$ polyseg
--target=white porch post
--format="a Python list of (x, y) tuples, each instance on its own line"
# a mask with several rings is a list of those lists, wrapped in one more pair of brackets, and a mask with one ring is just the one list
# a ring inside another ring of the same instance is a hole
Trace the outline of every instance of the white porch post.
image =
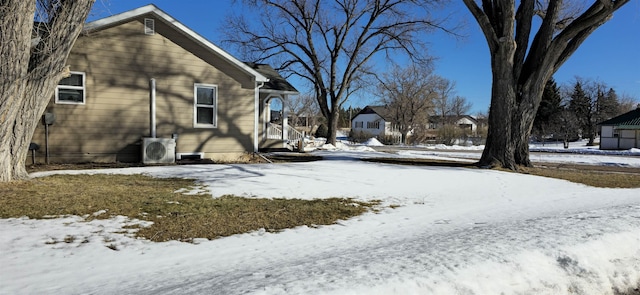
[(288, 97), (287, 95), (283, 95), (281, 98), (282, 102), (282, 140), (287, 142), (288, 138), (288, 109), (286, 101), (287, 101)]
[(264, 119), (263, 123), (264, 125), (263, 131), (264, 130), (263, 136), (264, 140), (269, 138), (269, 132), (271, 116), (270, 102), (270, 98), (268, 98), (263, 102), (264, 106), (264, 113), (263, 115)]

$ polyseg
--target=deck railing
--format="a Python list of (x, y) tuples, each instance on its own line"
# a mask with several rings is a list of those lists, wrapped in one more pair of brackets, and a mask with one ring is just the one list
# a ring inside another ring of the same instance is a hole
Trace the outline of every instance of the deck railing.
[(304, 134), (300, 132), (294, 128), (290, 126), (286, 126), (286, 138), (283, 138), (283, 131), (281, 126), (273, 123), (269, 123), (267, 130), (267, 139), (283, 139), (287, 141), (292, 145), (296, 146), (299, 141), (303, 140)]

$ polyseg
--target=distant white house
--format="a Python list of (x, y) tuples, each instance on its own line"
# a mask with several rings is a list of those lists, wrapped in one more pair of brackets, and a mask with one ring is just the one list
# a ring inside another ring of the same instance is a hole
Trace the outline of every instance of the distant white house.
[(601, 133), (600, 144), (600, 149), (606, 150), (613, 149), (623, 149), (640, 148), (640, 104), (636, 109), (621, 115), (605, 121), (599, 124)]
[(437, 130), (441, 128), (446, 124), (454, 125), (463, 130), (468, 131), (468, 135), (473, 135), (477, 134), (479, 124), (478, 120), (471, 116), (467, 115), (459, 115), (461, 116), (453, 115), (443, 117), (433, 116), (429, 118), (429, 130)]
[[(367, 106), (352, 118), (351, 127), (353, 132), (360, 132), (379, 137), (387, 137), (391, 136), (394, 142), (400, 142), (401, 138), (401, 134), (391, 122), (388, 109), (384, 106)], [(479, 121), (473, 117), (468, 115), (462, 115), (460, 116), (445, 116), (444, 118), (435, 116), (431, 116), (427, 128), (427, 133), (430, 138), (436, 138), (439, 129), (446, 125), (453, 125), (467, 132), (464, 133), (470, 136), (476, 136), (478, 131)], [(413, 132), (409, 130), (408, 136), (412, 136)]]
[(401, 133), (395, 128), (391, 122), (388, 110), (385, 106), (367, 106), (356, 114), (351, 121), (351, 128), (353, 132), (360, 132), (379, 137), (386, 137), (391, 136), (399, 140), (401, 137)]

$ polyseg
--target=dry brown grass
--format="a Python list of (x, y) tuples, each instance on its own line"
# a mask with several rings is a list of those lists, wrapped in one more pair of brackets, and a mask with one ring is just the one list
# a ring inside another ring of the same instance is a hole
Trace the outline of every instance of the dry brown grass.
[[(640, 188), (640, 169), (634, 168), (607, 166), (597, 166), (562, 164), (555, 164), (545, 163), (535, 167), (521, 167), (518, 172), (528, 174), (567, 180), (572, 182), (584, 184), (589, 186), (609, 188)], [(401, 158), (371, 158), (364, 161), (404, 165), (414, 165), (448, 167), (460, 167), (478, 169), (473, 163), (459, 162), (444, 160)], [(495, 170), (510, 171), (505, 169), (497, 169)]]
[(577, 167), (566, 168), (540, 167), (529, 167), (520, 169), (522, 173), (554, 178), (567, 180), (572, 182), (584, 184), (589, 186), (607, 188), (640, 188), (640, 174), (632, 172), (627, 172), (623, 170), (615, 171), (601, 171), (592, 169)]
[[(194, 180), (173, 178), (167, 179), (155, 178), (142, 175), (56, 175), (22, 182), (0, 183), (0, 218), (5, 218), (26, 216), (37, 219), (69, 215), (85, 216), (87, 220), (108, 218), (117, 215), (121, 215), (154, 222), (152, 226), (141, 228), (136, 235), (155, 241), (166, 241), (170, 240), (191, 241), (196, 238), (214, 239), (219, 237), (258, 230), (263, 228), (268, 231), (276, 231), (303, 225), (313, 226), (333, 224), (338, 220), (348, 219), (368, 211), (378, 203), (335, 198), (319, 200), (252, 199), (230, 196), (215, 198), (205, 194), (187, 195), (175, 192), (180, 189), (198, 187)], [(106, 210), (106, 214), (92, 215), (101, 210)]]

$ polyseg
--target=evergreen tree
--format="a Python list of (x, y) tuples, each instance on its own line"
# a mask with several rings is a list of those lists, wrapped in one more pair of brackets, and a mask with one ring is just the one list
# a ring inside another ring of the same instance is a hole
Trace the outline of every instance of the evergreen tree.
[(607, 120), (620, 114), (619, 112), (620, 104), (618, 100), (618, 96), (613, 88), (609, 88), (609, 89), (606, 93), (602, 92), (598, 92), (598, 108), (597, 121), (599, 122)]
[[(591, 127), (593, 120), (594, 122), (591, 100), (587, 95), (582, 86), (582, 82), (577, 81), (571, 94), (569, 104), (569, 110), (574, 114), (576, 119), (576, 123), (579, 128), (581, 132), (583, 137), (588, 136), (594, 132)], [(593, 138), (589, 141), (592, 143)]]
[(543, 140), (554, 133), (559, 132), (561, 128), (561, 123), (560, 116), (564, 109), (562, 105), (562, 99), (559, 88), (553, 78), (546, 83), (541, 102), (536, 114), (533, 125), (533, 134), (539, 139)]

